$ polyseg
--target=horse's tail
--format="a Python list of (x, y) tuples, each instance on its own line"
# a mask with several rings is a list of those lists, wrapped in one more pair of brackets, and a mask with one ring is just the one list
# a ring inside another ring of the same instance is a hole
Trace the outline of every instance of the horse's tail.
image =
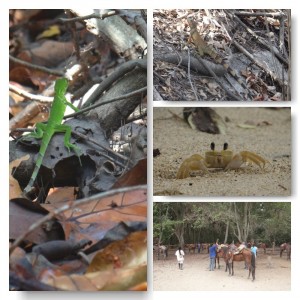
[(255, 264), (256, 258), (254, 253), (252, 251), (251, 254), (252, 255), (251, 258), (251, 266), (254, 270), (255, 268)]

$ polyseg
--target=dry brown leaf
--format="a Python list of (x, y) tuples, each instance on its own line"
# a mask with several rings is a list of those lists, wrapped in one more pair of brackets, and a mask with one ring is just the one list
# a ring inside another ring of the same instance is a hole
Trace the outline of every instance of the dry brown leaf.
[(87, 270), (87, 273), (109, 270), (128, 267), (136, 267), (147, 263), (147, 231), (139, 231), (131, 234), (123, 240), (117, 241), (110, 244), (102, 251), (98, 252), (94, 257)]
[[(9, 203), (9, 239), (14, 240), (16, 239), (27, 231), (31, 225), (38, 221), (45, 216), (48, 212), (36, 202), (31, 202), (26, 199), (22, 198), (14, 198)], [(47, 224), (43, 224), (43, 229), (42, 226), (37, 228), (26, 237), (26, 241), (37, 244), (46, 242), (51, 239), (59, 239), (63, 234), (62, 229), (59, 224), (52, 222), (48, 222)], [(51, 235), (49, 235), (49, 231), (47, 225), (51, 230)], [(53, 228), (50, 227), (53, 226)]]
[(42, 280), (46, 284), (53, 286), (59, 289), (70, 291), (98, 291), (102, 290), (111, 291), (121, 291), (130, 290), (143, 283), (145, 288), (148, 287), (144, 284), (147, 278), (147, 265), (143, 265), (133, 268), (115, 269), (115, 270), (95, 272), (82, 275), (78, 275), (56, 276), (48, 277)]
[(133, 168), (119, 178), (117, 182), (114, 184), (112, 188), (116, 188), (121, 187), (138, 185), (147, 184), (147, 159), (141, 159)]
[(73, 54), (73, 42), (62, 42), (51, 40), (46, 40), (37, 47), (30, 50), (26, 50), (22, 52), (18, 55), (18, 58), (36, 64), (40, 66), (51, 67), (55, 67), (68, 58)]
[[(71, 238), (75, 240), (88, 239), (94, 242), (98, 242), (100, 236), (104, 236), (106, 232), (121, 222), (129, 222), (133, 221), (142, 222), (146, 222), (147, 218), (147, 190), (137, 190), (119, 194), (99, 200), (95, 200), (89, 203), (73, 209), (68, 210), (58, 216), (57, 217), (63, 227), (67, 239)], [(48, 205), (43, 205), (47, 210), (51, 211), (55, 209), (55, 207)]]
[(14, 168), (18, 167), (22, 161), (28, 160), (30, 157), (30, 155), (29, 154), (13, 161), (9, 164), (9, 200), (19, 197), (21, 195), (22, 191), (19, 184), (17, 180), (13, 178), (12, 173)]

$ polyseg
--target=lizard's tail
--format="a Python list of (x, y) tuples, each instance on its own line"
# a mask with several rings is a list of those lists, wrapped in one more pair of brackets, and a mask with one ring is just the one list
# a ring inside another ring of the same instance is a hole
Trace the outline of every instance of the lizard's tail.
[(52, 135), (51, 133), (44, 132), (43, 138), (41, 144), (40, 150), (38, 154), (38, 157), (36, 161), (35, 167), (29, 182), (25, 189), (24, 188), (24, 193), (26, 194), (30, 192), (33, 186), (43, 161), (44, 156), (46, 152), (47, 147), (51, 139)]
[(29, 182), (27, 186), (25, 187), (24, 192), (26, 194), (30, 192), (33, 186), (39, 171), (43, 160), (43, 157), (39, 152), (38, 157), (38, 158), (33, 172)]

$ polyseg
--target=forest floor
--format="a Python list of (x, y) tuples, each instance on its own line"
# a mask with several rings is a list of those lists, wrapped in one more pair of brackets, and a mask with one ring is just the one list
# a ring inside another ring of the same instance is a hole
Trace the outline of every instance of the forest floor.
[[(220, 107), (214, 109), (226, 123), (226, 134), (211, 134), (194, 130), (183, 120), (182, 108), (161, 108), (155, 107), (153, 114), (153, 148), (160, 150), (160, 155), (154, 157), (153, 170), (153, 191), (155, 196), (174, 195), (205, 196), (287, 196), (291, 195), (291, 110), (286, 108), (281, 109), (259, 108), (242, 108)], [(176, 174), (182, 162), (191, 155), (197, 153), (203, 155), (209, 150), (211, 142), (216, 142), (216, 150), (220, 150), (225, 142), (229, 143), (229, 148), (236, 153), (243, 150), (247, 150), (258, 154), (270, 162), (263, 171), (254, 165), (235, 170), (226, 171), (220, 170), (212, 170), (207, 174), (201, 174), (183, 179), (176, 179)], [(248, 126), (249, 122), (255, 126)]]
[(204, 253), (196, 254), (189, 254), (185, 255), (184, 270), (179, 270), (174, 252), (170, 252), (167, 260), (158, 260), (154, 257), (153, 269), (154, 273), (153, 278), (153, 287), (154, 291), (241, 291), (286, 291), (291, 290), (291, 261), (286, 259), (286, 252), (280, 259), (279, 255), (259, 254), (256, 261), (256, 280), (247, 279), (249, 271), (244, 269), (244, 262), (234, 262), (234, 276), (232, 277), (225, 273), (225, 264), (223, 259), (220, 260), (220, 269), (216, 269), (213, 272), (209, 271), (209, 255)]

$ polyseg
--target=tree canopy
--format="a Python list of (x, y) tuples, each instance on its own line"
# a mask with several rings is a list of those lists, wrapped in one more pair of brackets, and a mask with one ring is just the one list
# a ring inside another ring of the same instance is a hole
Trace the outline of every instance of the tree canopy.
[(166, 202), (162, 203), (154, 203), (153, 210), (153, 224), (154, 238), (156, 242), (167, 244), (178, 244), (182, 246), (186, 243), (193, 243), (204, 242), (208, 243), (216, 241), (218, 238), (221, 243), (225, 243), (249, 241), (257, 243), (262, 242), (269, 244), (273, 242), (277, 245), (282, 243), (291, 241), (291, 207), (290, 203), (282, 202)]

